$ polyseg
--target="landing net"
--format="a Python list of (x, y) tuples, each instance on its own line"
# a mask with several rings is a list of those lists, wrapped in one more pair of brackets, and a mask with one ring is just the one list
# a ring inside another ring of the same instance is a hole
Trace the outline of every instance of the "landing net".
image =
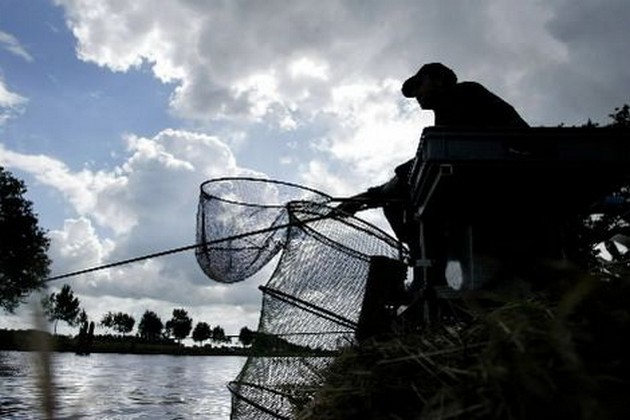
[(197, 244), (210, 243), (225, 238), (233, 238), (215, 244), (197, 248), (196, 253), (197, 261), (206, 275), (215, 281), (227, 283), (239, 282), (256, 273), (274, 257), (285, 244), (286, 226), (288, 219), (287, 202), (298, 200), (308, 200), (316, 202), (328, 202), (331, 197), (318, 191), (298, 185), (279, 181), (254, 178), (239, 177), (213, 179), (203, 183), (200, 188), (200, 197), (197, 215)]
[[(243, 254), (243, 247), (234, 247), (235, 255), (247, 255), (245, 269), (234, 260), (229, 264), (218, 260), (218, 268), (213, 267), (216, 256), (226, 257), (230, 252), (224, 247), (220, 253), (212, 253), (199, 260), (208, 265), (203, 269), (207, 273), (221, 272), (221, 280), (243, 278), (242, 272), (253, 274), (251, 267), (259, 265), (262, 260), (268, 261), (276, 253), (281, 251), (275, 270), (266, 284), (261, 287), (263, 298), (260, 320), (252, 353), (238, 376), (228, 387), (232, 393), (232, 419), (289, 419), (312, 398), (322, 381), (321, 373), (332, 361), (336, 350), (353, 342), (368, 273), (370, 257), (378, 255), (403, 260), (405, 252), (400, 243), (374, 226), (358, 218), (341, 213), (330, 206), (326, 194), (315, 194), (315, 200), (290, 200), (281, 208), (275, 208), (276, 215), (266, 219), (270, 226), (278, 226), (278, 232), (269, 232), (259, 238), (256, 234), (256, 252)], [(209, 207), (200, 202), (200, 211), (219, 208), (221, 215), (238, 213), (247, 202), (252, 214), (257, 214), (247, 196), (214, 199), (222, 205)], [(221, 235), (234, 235), (227, 220), (216, 223), (210, 223), (214, 216), (208, 213), (199, 215), (198, 231), (214, 226), (221, 226)], [(232, 180), (234, 191), (260, 193), (262, 180)], [(246, 227), (236, 220), (233, 228), (242, 233)], [(201, 232), (199, 237), (217, 237), (217, 232)], [(229, 210), (230, 205), (236, 205), (237, 212)], [(257, 195), (258, 202), (264, 202), (262, 195)], [(202, 190), (201, 201), (208, 199)], [(232, 275), (231, 270), (236, 270), (237, 275)], [(234, 184), (257, 184), (247, 186)], [(268, 207), (261, 206), (261, 212)]]

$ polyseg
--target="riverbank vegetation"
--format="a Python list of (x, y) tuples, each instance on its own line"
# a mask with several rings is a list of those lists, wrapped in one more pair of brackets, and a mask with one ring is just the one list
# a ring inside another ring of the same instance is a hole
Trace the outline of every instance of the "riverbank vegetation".
[(9, 313), (13, 312), (34, 290), (38, 290), (44, 286), (43, 280), (48, 276), (51, 262), (48, 253), (50, 241), (45, 232), (39, 225), (37, 216), (34, 212), (32, 202), (25, 198), (27, 190), (25, 183), (0, 166), (0, 230), (2, 237), (0, 244), (0, 309)]
[(0, 329), (0, 350), (27, 351), (50, 351), (84, 353), (159, 354), (179, 355), (238, 356), (248, 356), (253, 354), (263, 356), (319, 355), (329, 355), (329, 352), (316, 350), (295, 345), (279, 337), (254, 332), (244, 327), (238, 339), (238, 344), (231, 342), (234, 337), (226, 336), (221, 332), (223, 339), (211, 344), (187, 346), (172, 338), (164, 337), (149, 340), (139, 336), (128, 336), (107, 334), (94, 336), (87, 349), (80, 335), (74, 336), (58, 335), (38, 330), (12, 330)]
[[(240, 345), (214, 345), (208, 344), (201, 346), (186, 346), (168, 338), (164, 338), (152, 341), (133, 336), (120, 336), (108, 334), (104, 335), (95, 335), (89, 348), (90, 353), (158, 354), (187, 355), (248, 355), (249, 348)], [(0, 350), (37, 351), (44, 349), (62, 352), (76, 352), (82, 349), (77, 336), (55, 335), (47, 332), (35, 330), (0, 330)]]
[(375, 340), (345, 350), (325, 374), (325, 385), (296, 418), (303, 420), (350, 419), (529, 419), (534, 418), (613, 419), (624, 418), (630, 410), (630, 345), (623, 337), (630, 333), (630, 281), (628, 276), (604, 281), (591, 275), (562, 278), (552, 287), (524, 299), (509, 299), (497, 296), (477, 296), (460, 303), (470, 318), (465, 322), (437, 324), (414, 333)]

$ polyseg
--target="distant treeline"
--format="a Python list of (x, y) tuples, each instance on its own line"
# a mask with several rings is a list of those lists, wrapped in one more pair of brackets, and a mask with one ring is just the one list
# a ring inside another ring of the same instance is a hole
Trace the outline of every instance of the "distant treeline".
[[(95, 335), (89, 349), (91, 353), (155, 354), (185, 355), (246, 356), (253, 354), (262, 355), (303, 355), (307, 353), (311, 355), (328, 355), (328, 352), (301, 347), (289, 343), (281, 338), (265, 335), (258, 335), (250, 347), (232, 346), (214, 346), (210, 345), (187, 347), (172, 339), (166, 338), (150, 341), (137, 336), (117, 336), (109, 335)], [(0, 350), (27, 351), (41, 351), (45, 350), (63, 352), (82, 352), (78, 337), (51, 334), (47, 332), (35, 330), (10, 330), (0, 329)]]
[[(99, 353), (161, 354), (198, 355), (247, 355), (247, 349), (242, 347), (223, 346), (215, 347), (211, 345), (188, 347), (169, 339), (165, 339), (157, 341), (148, 341), (139, 337), (127, 336), (123, 337), (110, 335), (95, 335), (89, 352)], [(54, 335), (47, 332), (32, 330), (0, 330), (0, 350), (37, 351), (47, 350), (65, 352), (76, 352), (79, 348), (78, 338), (60, 335)]]

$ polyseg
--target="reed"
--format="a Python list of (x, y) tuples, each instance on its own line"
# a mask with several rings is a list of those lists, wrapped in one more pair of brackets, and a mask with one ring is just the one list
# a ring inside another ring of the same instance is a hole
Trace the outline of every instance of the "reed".
[[(55, 391), (53, 373), (51, 360), (53, 349), (53, 345), (50, 334), (32, 334), (31, 337), (32, 342), (28, 346), (35, 351), (31, 353), (36, 369), (42, 419), (51, 420), (55, 418)], [(48, 331), (48, 325), (40, 306), (34, 304), (33, 321), (36, 331)]]
[(300, 420), (355, 419), (514, 419), (551, 418), (574, 419), (625, 419), (630, 410), (630, 346), (625, 338), (630, 332), (630, 283), (628, 276), (607, 282), (588, 275), (569, 275), (526, 297), (510, 297), (488, 293), (473, 295), (460, 303), (471, 316), (467, 322), (443, 323), (409, 334), (346, 348), (327, 371), (325, 385), (295, 417)]

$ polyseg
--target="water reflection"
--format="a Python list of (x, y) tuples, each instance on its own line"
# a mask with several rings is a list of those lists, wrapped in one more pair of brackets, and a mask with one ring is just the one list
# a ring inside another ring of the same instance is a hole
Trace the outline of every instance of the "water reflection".
[[(84, 358), (70, 353), (54, 353), (52, 359), (54, 379), (53, 390), (57, 406), (56, 417), (61, 419), (106, 418), (188, 419), (193, 418), (216, 419), (228, 419), (230, 411), (230, 396), (225, 385), (236, 376), (245, 360), (240, 357), (233, 357), (94, 354)], [(17, 352), (0, 352), (0, 418), (27, 419), (41, 418), (40, 410), (42, 394), (34, 358), (35, 353)]]

